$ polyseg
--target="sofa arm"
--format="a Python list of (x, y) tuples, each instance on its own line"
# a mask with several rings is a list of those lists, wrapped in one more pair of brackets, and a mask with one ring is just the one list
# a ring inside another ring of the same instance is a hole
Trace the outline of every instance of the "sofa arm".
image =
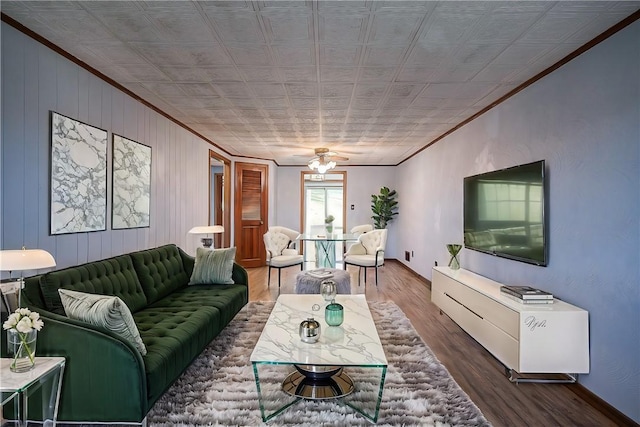
[(66, 358), (58, 416), (59, 421), (79, 421), (142, 422), (148, 411), (147, 387), (144, 363), (141, 355), (129, 342), (110, 332), (98, 329), (86, 323), (70, 319), (53, 313), (38, 309), (44, 324), (43, 329), (38, 333), (37, 356), (62, 356)]
[(248, 273), (243, 267), (236, 263), (234, 263), (232, 275), (232, 278), (235, 284), (239, 284), (243, 285), (248, 286)]

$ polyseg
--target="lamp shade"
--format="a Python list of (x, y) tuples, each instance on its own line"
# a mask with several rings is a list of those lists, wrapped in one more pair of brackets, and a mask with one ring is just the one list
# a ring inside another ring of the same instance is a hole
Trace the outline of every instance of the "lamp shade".
[(223, 233), (224, 231), (224, 227), (220, 225), (215, 225), (211, 226), (197, 226), (192, 228), (188, 233), (191, 234), (206, 234)]
[(24, 248), (20, 250), (4, 250), (0, 251), (0, 271), (14, 271), (35, 270), (45, 268), (55, 267), (56, 263), (52, 255), (45, 250), (37, 249), (26, 249)]

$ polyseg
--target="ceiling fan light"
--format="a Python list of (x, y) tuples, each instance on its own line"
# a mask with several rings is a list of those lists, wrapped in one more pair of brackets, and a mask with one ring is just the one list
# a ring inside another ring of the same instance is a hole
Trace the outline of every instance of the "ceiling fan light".
[(326, 149), (321, 148), (316, 150), (316, 157), (308, 161), (308, 167), (312, 170), (317, 170), (318, 174), (323, 174), (329, 170), (335, 168), (337, 165), (336, 161), (329, 157), (334, 154), (330, 152)]

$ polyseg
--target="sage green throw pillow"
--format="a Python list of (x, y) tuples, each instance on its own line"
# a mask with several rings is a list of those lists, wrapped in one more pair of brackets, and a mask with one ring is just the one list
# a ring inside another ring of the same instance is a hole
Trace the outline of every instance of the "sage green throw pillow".
[(233, 284), (232, 274), (236, 251), (236, 247), (221, 249), (213, 249), (197, 248), (194, 268), (189, 285), (202, 284)]
[(114, 332), (133, 344), (135, 348), (139, 350), (142, 355), (146, 355), (147, 351), (131, 313), (126, 304), (118, 296), (112, 296), (79, 292), (65, 289), (58, 290), (67, 317), (72, 319), (84, 321), (93, 325), (101, 327)]

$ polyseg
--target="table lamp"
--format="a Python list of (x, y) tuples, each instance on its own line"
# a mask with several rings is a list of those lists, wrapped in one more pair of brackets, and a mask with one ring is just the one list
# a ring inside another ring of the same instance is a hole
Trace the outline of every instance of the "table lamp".
[[(214, 225), (212, 226), (199, 226), (193, 227), (190, 231), (189, 229), (189, 234), (211, 235), (217, 233), (224, 233), (224, 227), (220, 225)], [(204, 248), (209, 248), (213, 245), (213, 237), (204, 237), (200, 239)]]
[(55, 260), (49, 252), (39, 249), (27, 249), (24, 247), (20, 250), (0, 250), (0, 271), (8, 271), (11, 279), (11, 272), (20, 271), (20, 276), (17, 283), (19, 283), (17, 292), (18, 300), (18, 308), (21, 308), (21, 291), (24, 286), (24, 280), (22, 272), (32, 270), (54, 267), (56, 266)]

